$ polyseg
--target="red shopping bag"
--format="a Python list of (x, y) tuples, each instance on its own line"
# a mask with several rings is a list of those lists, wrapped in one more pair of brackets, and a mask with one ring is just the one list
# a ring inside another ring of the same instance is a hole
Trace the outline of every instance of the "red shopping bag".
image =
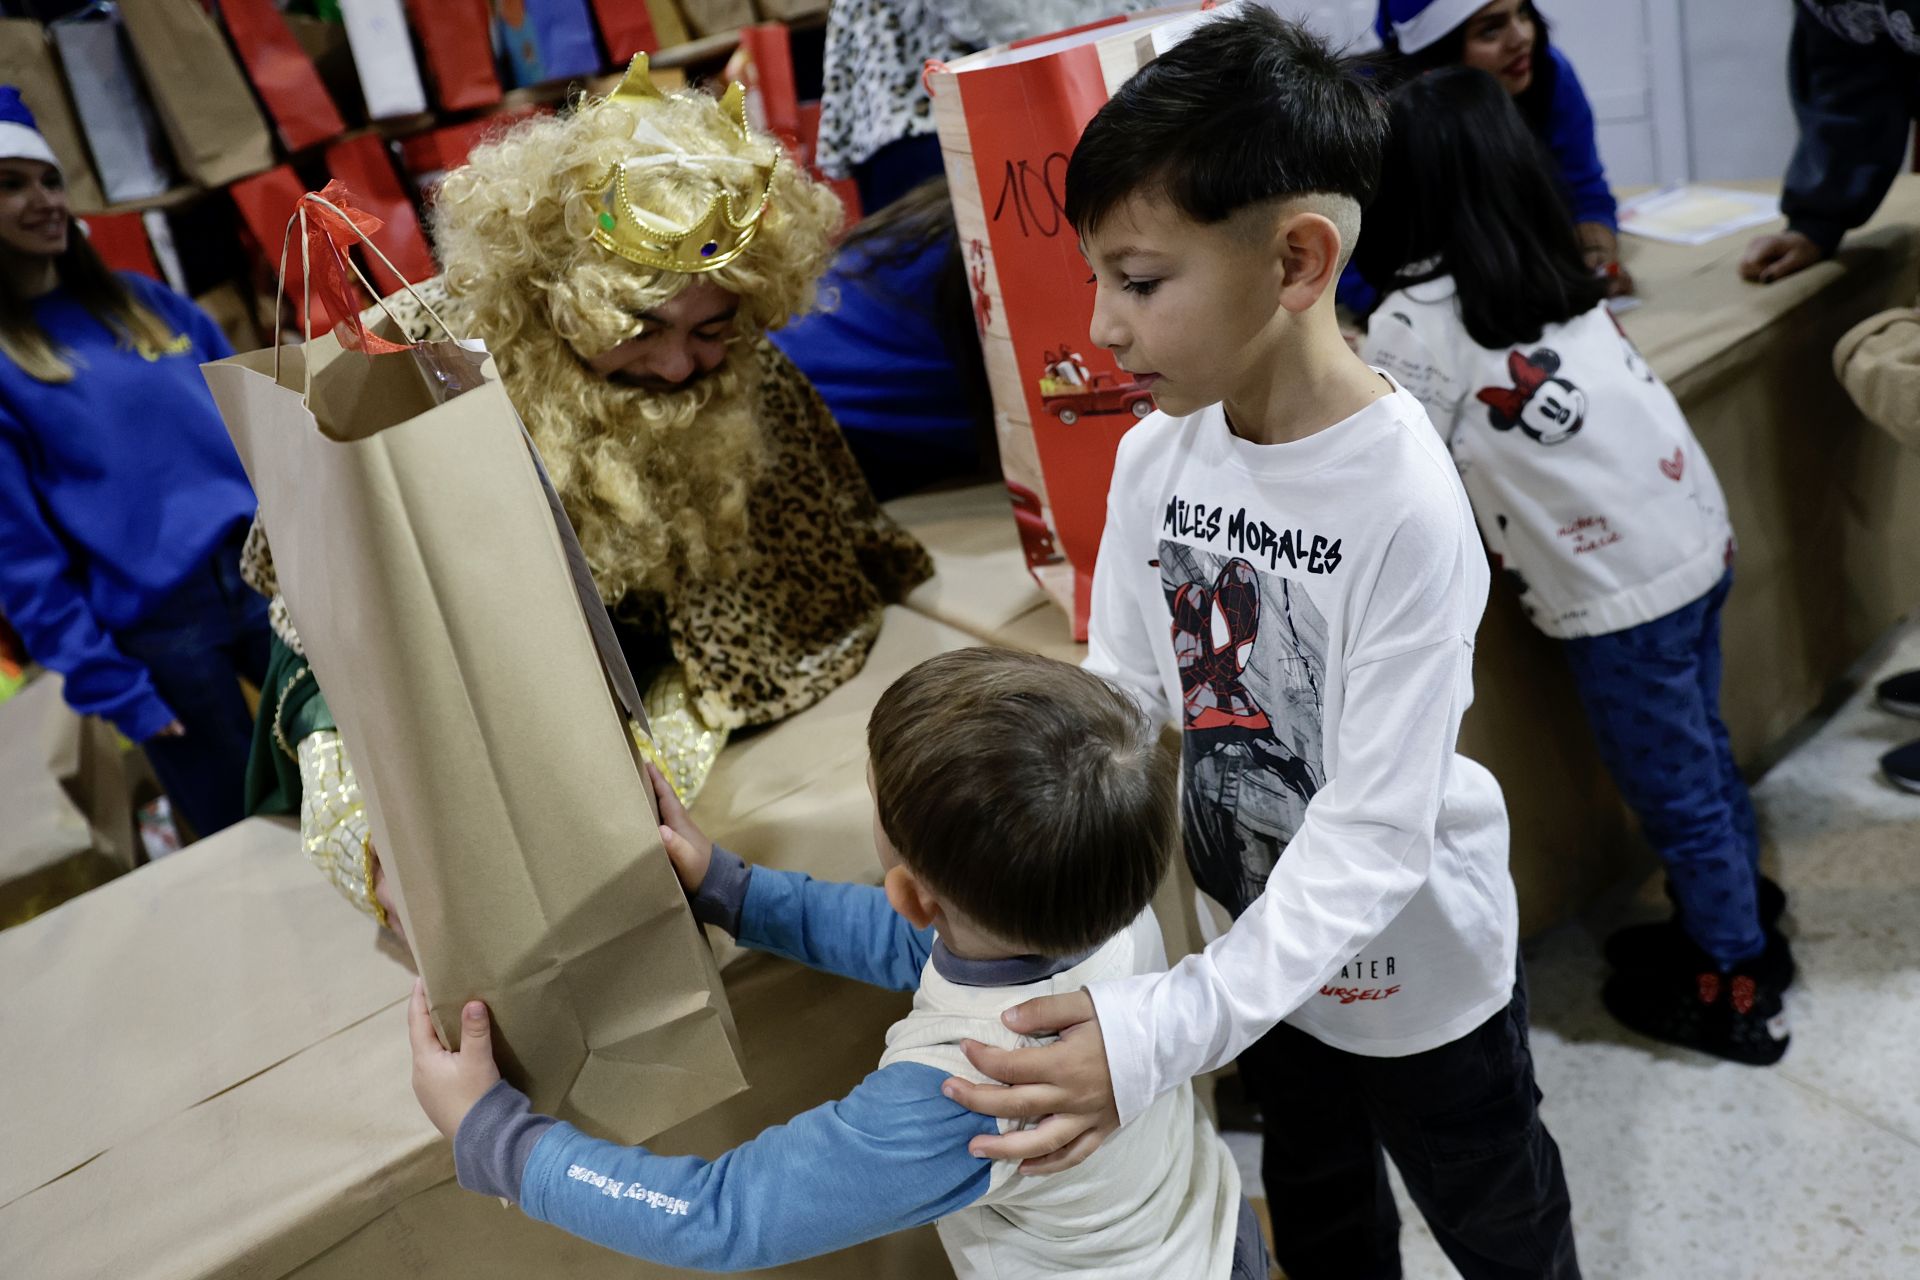
[(401, 162), (423, 201), (429, 205), (445, 173), (464, 165), (474, 147), (522, 120), (547, 111), (545, 107), (527, 107), (484, 117), (480, 119), (410, 136), (401, 142)]
[(407, 194), (382, 139), (378, 134), (364, 133), (329, 146), (326, 156), (329, 173), (349, 191), (354, 205), (380, 222), (378, 229), (368, 229), (368, 236), (399, 272), (397, 276), (375, 255), (369, 255), (368, 268), (384, 295), (435, 275), (437, 270), (412, 201)]
[(141, 213), (124, 213), (107, 215), (89, 215), (83, 219), (89, 241), (101, 260), (113, 270), (134, 272), (164, 282)]
[(290, 151), (298, 151), (340, 135), (347, 129), (313, 62), (271, 0), (222, 0), (221, 12), (230, 35), (253, 84), (270, 111), (283, 145)]
[[(290, 165), (283, 165), (232, 184), (228, 189), (255, 250), (269, 269), (278, 269), (285, 229), (307, 189)], [(336, 321), (358, 312), (360, 304), (336, 311), (321, 292), (310, 297), (300, 252), (288, 253), (285, 269), (285, 295), (293, 301), (298, 328), (316, 333), (331, 331)]]
[(946, 64), (929, 64), (926, 75), (969, 276), (994, 407), (1003, 469), (1031, 574), (1070, 615), (1076, 639), (1085, 640), (1092, 582), (1117, 447), (1125, 432), (1155, 409), (1149, 391), (1088, 339), (1094, 291), (1062, 210), (1066, 164), (1084, 126), (1117, 88), (1154, 54), (1153, 28), (1195, 17), (1199, 4), (1139, 14), (989, 50)]
[(410, 22), (422, 45), (436, 99), (443, 110), (460, 110), (492, 105), (501, 99), (503, 90), (496, 73), (490, 31), (492, 15), (489, 0), (408, 0), (407, 9)]
[(638, 52), (652, 52), (686, 42), (689, 38), (683, 19), (670, 0), (593, 0), (593, 9), (610, 57), (616, 65), (625, 65)]

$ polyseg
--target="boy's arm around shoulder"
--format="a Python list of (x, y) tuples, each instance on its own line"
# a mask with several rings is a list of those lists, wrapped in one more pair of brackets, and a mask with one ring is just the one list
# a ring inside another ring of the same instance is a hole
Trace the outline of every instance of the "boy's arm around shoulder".
[(992, 1165), (967, 1154), (971, 1138), (997, 1132), (996, 1121), (966, 1111), (940, 1094), (945, 1073), (918, 1063), (898, 1063), (873, 1072), (844, 1098), (814, 1108), (711, 1161), (691, 1156), (665, 1156), (592, 1138), (569, 1125), (529, 1114), (525, 1097), (502, 1081), (473, 1108), (459, 1128), (454, 1150), (460, 1183), (468, 1189), (515, 1200), (531, 1216), (610, 1249), (665, 1265), (703, 1271), (731, 1271), (780, 1265), (937, 1220), (979, 1199), (989, 1189)]

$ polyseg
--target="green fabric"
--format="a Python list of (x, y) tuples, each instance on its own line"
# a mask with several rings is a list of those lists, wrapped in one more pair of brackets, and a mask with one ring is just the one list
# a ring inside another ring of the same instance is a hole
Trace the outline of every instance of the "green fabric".
[(274, 731), (277, 717), (287, 746), (297, 750), (297, 744), (312, 733), (338, 728), (305, 658), (295, 652), (274, 633), (254, 731), (246, 778), (246, 810), (249, 815), (298, 815), (303, 790), (296, 760), (282, 751)]

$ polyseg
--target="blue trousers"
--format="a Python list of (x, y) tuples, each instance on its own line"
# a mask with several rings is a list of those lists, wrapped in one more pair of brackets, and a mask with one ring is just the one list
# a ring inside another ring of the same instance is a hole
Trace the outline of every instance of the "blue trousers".
[(1756, 896), (1759, 852), (1754, 812), (1719, 713), (1721, 677), (1720, 618), (1733, 580), (1731, 571), (1705, 596), (1659, 619), (1615, 633), (1564, 641), (1564, 647), (1604, 763), (1667, 869), (1684, 928), (1693, 941), (1725, 969), (1765, 949)]
[(141, 622), (115, 633), (115, 643), (126, 656), (145, 665), (160, 697), (171, 707), (186, 732), (181, 737), (155, 738), (141, 745), (179, 815), (203, 838), (231, 825), (244, 817), (244, 781), (252, 740), (252, 722), (239, 683), (244, 678), (257, 686), (264, 680), (270, 644), (266, 600), (248, 587), (239, 575), (239, 553), (245, 527), (226, 541)]

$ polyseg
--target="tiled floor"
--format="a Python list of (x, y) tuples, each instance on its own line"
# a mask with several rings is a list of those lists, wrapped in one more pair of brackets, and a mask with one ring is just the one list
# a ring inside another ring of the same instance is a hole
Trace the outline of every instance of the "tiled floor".
[[(1601, 936), (1624, 919), (1663, 914), (1656, 884), (1626, 908), (1551, 932), (1527, 948), (1537, 1065), (1548, 1120), (1567, 1161), (1584, 1275), (1609, 1280), (1743, 1280), (1787, 1276), (1840, 1280), (1920, 1279), (1920, 798), (1893, 789), (1877, 772), (1878, 755), (1920, 733), (1920, 722), (1892, 717), (1871, 706), (1871, 681), (1837, 716), (1770, 773), (1756, 790), (1771, 870), (1791, 894), (1786, 922), (1801, 973), (1786, 1001), (1795, 1039), (1779, 1067), (1754, 1070), (1646, 1041), (1614, 1025), (1599, 1003)], [(1455, 1276), (1402, 1193), (1403, 1251), (1409, 1280)], [(1920, 627), (1904, 634), (1876, 675), (1920, 666)], [(1257, 1138), (1230, 1136), (1257, 1191)]]

